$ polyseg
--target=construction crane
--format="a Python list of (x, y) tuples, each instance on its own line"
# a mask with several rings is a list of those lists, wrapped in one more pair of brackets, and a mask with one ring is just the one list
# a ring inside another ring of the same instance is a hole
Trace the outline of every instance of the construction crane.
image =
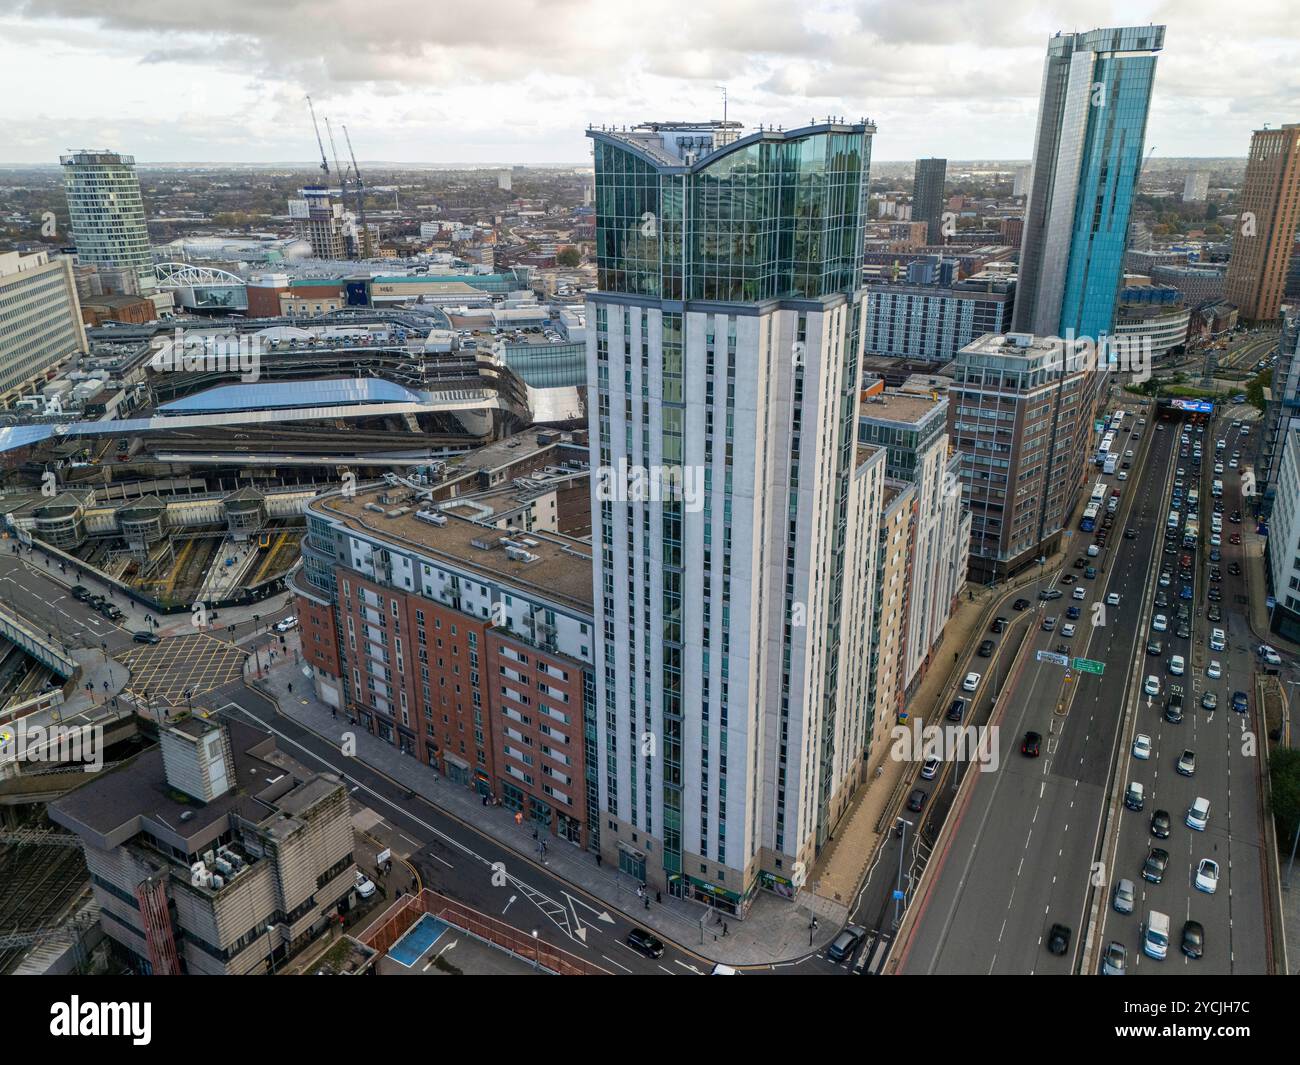
[(331, 153), (334, 159), (336, 177), (338, 176), (340, 184), (340, 197), (345, 199), (347, 190), (347, 175), (340, 166), (337, 151), (332, 133), (332, 126), (328, 115), (326, 121), (328, 138), (331, 144)]
[(318, 126), (311, 97), (307, 95), (306, 99), (308, 103), (313, 123), (313, 126), (320, 151), (321, 157), (321, 162), (320, 167), (324, 175), (328, 177), (330, 172)]
[(356, 197), (357, 212), (358, 222), (365, 237), (368, 242), (368, 232), (366, 227), (364, 182), (359, 170), (347, 127), (342, 126), (351, 160), (351, 171), (353, 178), (353, 186)]

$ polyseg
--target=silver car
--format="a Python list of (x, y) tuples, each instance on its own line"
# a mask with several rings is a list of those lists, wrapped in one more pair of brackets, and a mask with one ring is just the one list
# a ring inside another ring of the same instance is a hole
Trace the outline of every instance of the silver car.
[(1134, 910), (1136, 898), (1136, 888), (1134, 882), (1125, 878), (1116, 883), (1113, 894), (1113, 908), (1117, 913), (1125, 915), (1131, 914)]
[(1103, 956), (1101, 969), (1102, 975), (1125, 975), (1126, 971), (1127, 953), (1125, 946), (1117, 941), (1111, 941), (1106, 948)]

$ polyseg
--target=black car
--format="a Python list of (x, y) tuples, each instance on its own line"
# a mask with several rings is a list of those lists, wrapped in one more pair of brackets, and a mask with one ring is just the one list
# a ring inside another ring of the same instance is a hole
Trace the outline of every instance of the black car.
[(1039, 757), (1041, 744), (1041, 735), (1034, 731), (1027, 731), (1022, 741), (1021, 752), (1024, 756), (1034, 758)]
[(1073, 568), (1078, 569), (1083, 569), (1087, 565), (1086, 560), (1082, 557), (1074, 559)]
[(1143, 878), (1152, 883), (1161, 883), (1169, 861), (1169, 853), (1162, 848), (1152, 847), (1144, 863), (1142, 874)]
[(1050, 952), (1056, 955), (1064, 955), (1068, 952), (1071, 936), (1071, 929), (1067, 926), (1057, 923), (1051, 926), (1047, 942), (1047, 947)]
[(1217, 622), (1222, 620), (1221, 608), (1217, 605), (1211, 605), (1207, 611), (1207, 617), (1209, 621)]
[(946, 720), (961, 723), (967, 706), (967, 702), (964, 698), (958, 697), (953, 700), (946, 714)]
[(70, 590), (71, 594), (76, 600), (84, 602), (89, 599), (92, 594), (89, 589), (81, 585), (75, 585)]
[(922, 789), (918, 788), (913, 790), (909, 796), (906, 806), (909, 811), (916, 812), (921, 812), (929, 795)]
[(977, 653), (979, 657), (991, 658), (995, 645), (991, 639), (985, 639), (979, 646)]
[(855, 925), (847, 925), (830, 945), (827, 951), (828, 958), (835, 962), (840, 962), (850, 958), (867, 931), (863, 927)]
[(1164, 590), (1157, 592), (1155, 599), (1155, 605), (1158, 607), (1167, 607), (1169, 602), (1167, 593)]
[(1204, 928), (1198, 921), (1188, 920), (1183, 926), (1182, 932), (1181, 949), (1184, 954), (1192, 959), (1198, 959), (1202, 957), (1204, 949)]
[(135, 642), (146, 644), (157, 644), (161, 641), (157, 635), (150, 631), (142, 631), (134, 631), (131, 636)]
[(1017, 611), (1022, 611), (1029, 606), (1029, 601), (1023, 598), (1017, 598), (1013, 604), (1013, 609)]
[(1207, 599), (1212, 602), (1220, 602), (1222, 599), (1222, 590), (1216, 586), (1211, 586), (1207, 592)]
[(1152, 816), (1150, 827), (1151, 835), (1159, 839), (1168, 839), (1171, 831), (1171, 819), (1167, 810), (1155, 810)]
[(656, 937), (647, 931), (635, 927), (627, 936), (625, 942), (630, 947), (647, 958), (656, 959), (662, 957), (664, 950), (664, 944)]
[(1137, 534), (1135, 530), (1131, 529), (1126, 529), (1124, 533), (1124, 539), (1132, 539), (1136, 538)]
[(1007, 618), (1002, 616), (998, 616), (994, 618), (991, 627), (991, 631), (995, 633), (1001, 633), (1005, 631), (1008, 626), (1009, 622)]
[(1190, 639), (1191, 633), (1188, 625), (1184, 622), (1180, 622), (1175, 631), (1176, 637), (1183, 639)]
[(1146, 654), (1154, 656), (1159, 656), (1163, 654), (1163, 649), (1161, 641), (1153, 638), (1149, 640), (1146, 649)]

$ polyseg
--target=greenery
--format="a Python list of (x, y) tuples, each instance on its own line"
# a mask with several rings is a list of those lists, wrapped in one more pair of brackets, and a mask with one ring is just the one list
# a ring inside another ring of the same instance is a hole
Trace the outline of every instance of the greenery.
[(558, 253), (557, 262), (559, 266), (567, 268), (573, 268), (578, 267), (581, 263), (581, 255), (577, 248), (570, 247), (565, 247)]
[(1258, 375), (1247, 384), (1245, 391), (1248, 402), (1262, 412), (1266, 405), (1264, 397), (1265, 388), (1271, 388), (1273, 372), (1271, 367)]
[(1289, 843), (1293, 838), (1300, 820), (1300, 750), (1288, 747), (1277, 747), (1270, 753), (1270, 778), (1272, 798), (1272, 809), (1279, 837), (1279, 844), (1289, 852)]

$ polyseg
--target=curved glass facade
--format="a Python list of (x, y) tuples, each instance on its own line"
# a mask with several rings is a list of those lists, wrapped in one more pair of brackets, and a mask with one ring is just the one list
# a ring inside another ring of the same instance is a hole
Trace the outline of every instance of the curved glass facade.
[(817, 298), (854, 289), (858, 284), (866, 178), (869, 171), (869, 140), (864, 132), (821, 131), (797, 137), (757, 137), (707, 157), (694, 167), (655, 165), (633, 147), (596, 137), (597, 259), (601, 291), (673, 299), (749, 302), (786, 298)]

